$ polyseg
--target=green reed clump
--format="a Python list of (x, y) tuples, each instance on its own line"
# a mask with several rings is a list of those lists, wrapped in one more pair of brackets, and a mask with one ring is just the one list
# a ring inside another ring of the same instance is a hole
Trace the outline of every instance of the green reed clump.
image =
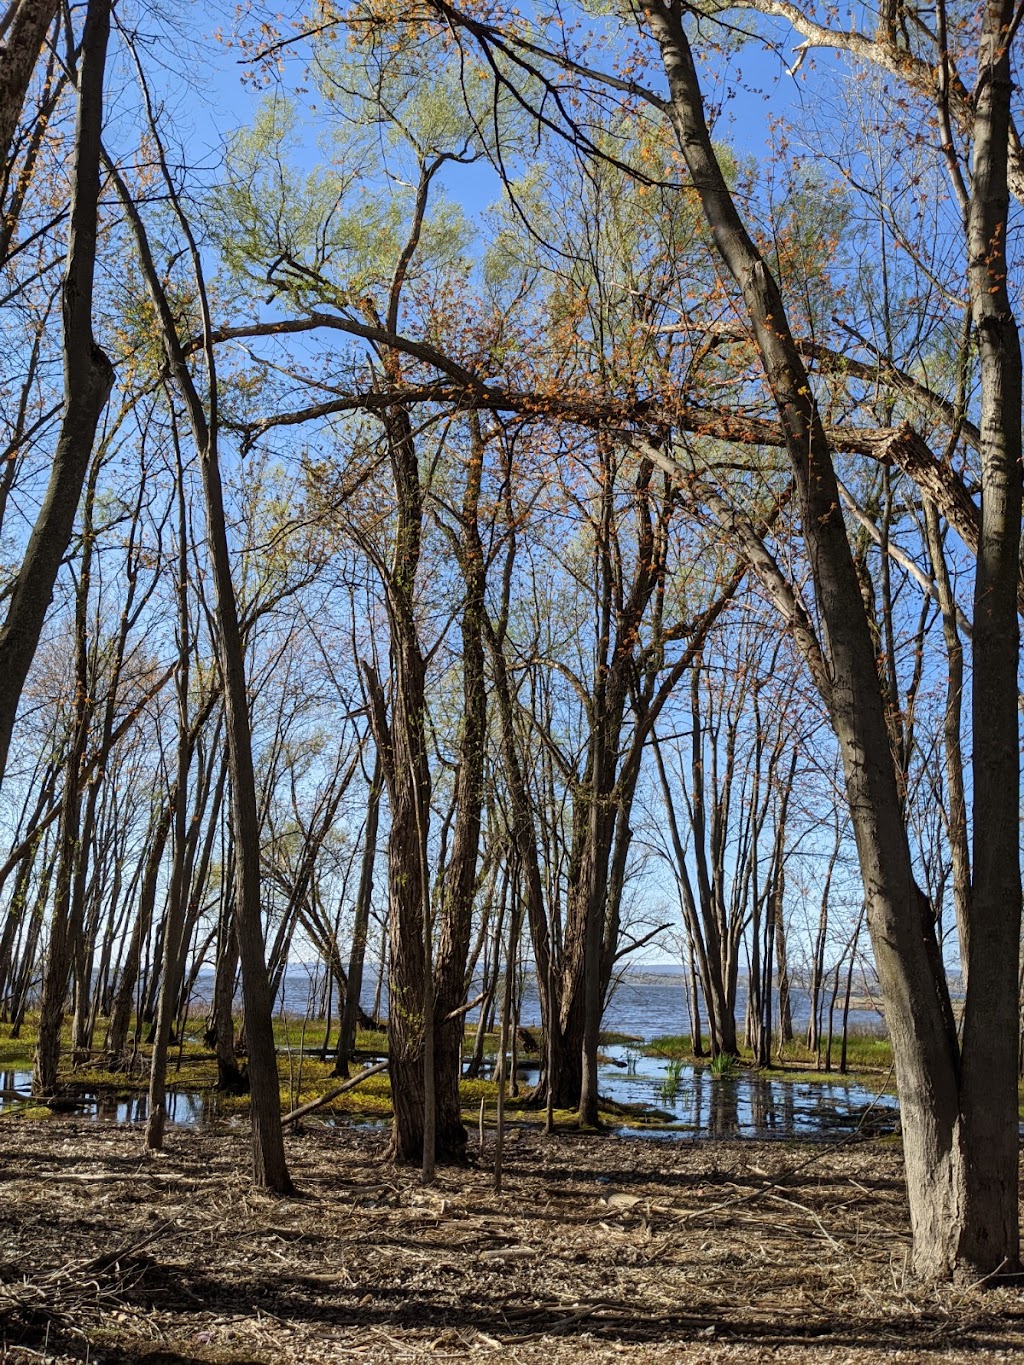
[(680, 1088), (684, 1063), (681, 1059), (671, 1059), (668, 1063), (664, 1080), (659, 1091), (662, 1098), (669, 1101), (675, 1100)]

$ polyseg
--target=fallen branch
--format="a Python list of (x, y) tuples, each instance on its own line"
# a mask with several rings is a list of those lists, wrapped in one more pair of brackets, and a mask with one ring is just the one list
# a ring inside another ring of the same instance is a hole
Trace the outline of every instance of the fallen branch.
[(323, 1095), (293, 1110), (282, 1118), (282, 1124), (291, 1123), (331, 1102), (343, 1094), (351, 1090), (370, 1077), (383, 1071), (387, 1068), (389, 1062), (385, 1060), (366, 1069), (356, 1077)]

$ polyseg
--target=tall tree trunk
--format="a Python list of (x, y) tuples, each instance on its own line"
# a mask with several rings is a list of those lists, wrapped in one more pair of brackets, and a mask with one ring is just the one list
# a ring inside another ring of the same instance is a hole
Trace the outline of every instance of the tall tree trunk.
[[(511, 838), (519, 861), (527, 918), (536, 970), (542, 1029), (545, 1035), (544, 1071), (538, 1097), (558, 1078), (559, 1094), (554, 1097), (555, 1107), (573, 1107), (579, 1098), (579, 1078), (562, 1089), (562, 1078), (566, 1059), (579, 1053), (563, 1047), (557, 1008), (553, 993), (555, 988), (554, 951), (545, 905), (534, 813), (516, 735), (513, 695), (507, 661), (504, 654), (505, 617), (496, 624), (490, 620), (485, 607), (483, 626), (491, 664), (492, 684), (497, 705), (500, 749), (510, 807)], [(514, 532), (510, 537), (510, 558), (514, 551)], [(496, 974), (498, 954), (496, 946), (494, 969)]]
[(293, 1190), (285, 1159), (278, 1075), (262, 919), (260, 852), (260, 835), (243, 642), (232, 575), (218, 446), (219, 417), (211, 322), (200, 257), (190, 225), (181, 209), (155, 126), (149, 129), (159, 152), (163, 177), (191, 259), (203, 318), (204, 356), (209, 386), (208, 413), (197, 391), (177, 329), (177, 322), (157, 270), (141, 216), (117, 170), (107, 162), (124, 211), (133, 230), (142, 271), (156, 311), (169, 371), (186, 408), (200, 462), (214, 591), (219, 671), (223, 687), (235, 856), (236, 928), (241, 963), (244, 1024), (249, 1057), (253, 1174), (255, 1185), (283, 1193)]
[(34, 1060), (32, 1088), (35, 1095), (52, 1096), (57, 1089), (62, 1029), (77, 926), (71, 920), (72, 893), (80, 824), (81, 806), (79, 776), (87, 731), (87, 723), (83, 707), (79, 704), (75, 727), (76, 737), (67, 764), (62, 810), (59, 826), (56, 885), (50, 920), (50, 934), (40, 1004), (38, 1032)]
[(837, 815), (835, 827), (834, 842), (822, 890), (812, 964), (812, 972), (809, 995), (810, 999), (810, 1017), (807, 1034), (807, 1046), (820, 1057), (820, 1034), (821, 1000), (825, 986), (824, 960), (829, 918), (829, 904), (831, 885), (841, 846), (841, 831)]
[(15, 880), (8, 906), (3, 932), (0, 936), (0, 1009), (6, 1009), (8, 987), (15, 974), (15, 955), (37, 855), (45, 835), (45, 830), (40, 823), (43, 812), (52, 801), (60, 765), (55, 761), (48, 765), (39, 788), (34, 810), (27, 823), (27, 836), (22, 840), (16, 855), (8, 860), (6, 876), (16, 870)]
[[(583, 919), (581, 1079), (578, 1119), (581, 1126), (593, 1127), (599, 1124), (598, 1062), (599, 1033), (603, 1006), (601, 983), (602, 950), (608, 885), (608, 861), (610, 854), (609, 821), (602, 794), (606, 779), (597, 780), (596, 774), (589, 812), (588, 844), (580, 884), (580, 895), (584, 898), (585, 908)], [(604, 764), (604, 736), (598, 735), (598, 747), (603, 751), (599, 763)]]
[(974, 817), (970, 922), (960, 1084), (960, 1132), (954, 1126), (951, 1171), (956, 1180), (953, 1226), (943, 1226), (938, 1208), (934, 1220), (935, 1244), (925, 1262), (941, 1270), (950, 1264), (967, 1277), (1019, 1266), (1018, 1161), (1019, 1146), (1015, 1021), (1021, 914), (1018, 706), (1019, 624), (1016, 607), (1021, 531), (1021, 352), (1019, 335), (1008, 290), (1007, 234), (1009, 211), (1007, 172), (1013, 80), (1008, 34), (1017, 20), (1010, 0), (990, 0), (985, 6), (975, 93), (975, 134), (968, 236), (968, 277), (980, 360), (982, 500), (974, 597), (972, 695)]
[(467, 965), (472, 927), (482, 816), (487, 717), (483, 630), (487, 570), (477, 521), (485, 447), (478, 415), (473, 415), (457, 555), (466, 588), (461, 621), (463, 714), (455, 792), (456, 814), (451, 853), (442, 886), (440, 928), (435, 971), (435, 1000), (437, 1019), (435, 1030), (436, 1143), (439, 1157), (450, 1159), (463, 1156), (468, 1138), (461, 1117), (459, 1087), (465, 1015), (459, 1011), (467, 993)]
[[(239, 955), (234, 920), (233, 878), (223, 887), (211, 1018), (207, 1038), (211, 1036), (216, 1055), (218, 1071), (217, 1089), (226, 1092), (238, 1091), (244, 1084), (243, 1074), (239, 1068), (235, 1045), (233, 1007)], [(229, 866), (233, 868), (233, 850), (229, 856)]]
[(364, 664), (377, 745), (388, 791), (391, 820), (388, 849), (389, 921), (389, 967), (388, 1050), (394, 1119), (391, 1152), (396, 1162), (421, 1164), (424, 1160), (425, 1096), (425, 1022), (429, 889), (426, 873), (426, 842), (430, 808), (430, 774), (426, 751), (425, 710), (425, 666), (419, 644), (415, 614), (415, 589), (422, 530), (422, 494), (411, 422), (406, 412), (396, 409), (385, 421), (396, 491), (397, 523), (387, 597), (391, 633), (392, 707), (388, 722), (383, 690), (374, 670)]
[(1012, 6), (993, 0), (985, 7), (976, 99), (974, 165), (969, 232), (969, 268), (972, 308), (979, 336), (982, 388), (982, 523), (975, 588), (974, 747), (975, 762), (974, 865), (970, 959), (961, 1057), (931, 910), (915, 882), (871, 639), (842, 516), (831, 455), (809, 378), (793, 340), (779, 288), (741, 221), (712, 148), (681, 7), (644, 0), (644, 10), (661, 51), (670, 90), (668, 112), (719, 253), (739, 287), (784, 431), (801, 502), (803, 531), (830, 656), (830, 679), (818, 674), (841, 750), (866, 899), (868, 922), (894, 1050), (901, 1104), (915, 1265), (924, 1276), (980, 1276), (1017, 1268), (1019, 1258), (1015, 1023), (1021, 892), (1018, 861), (1017, 646), (1016, 592), (1020, 526), (1020, 347), (1006, 288), (1007, 157), (1011, 70), (1003, 37), (1012, 22)]
[[(123, 601), (108, 680), (100, 737), (94, 754), (95, 763), (87, 788), (86, 806), (81, 835), (81, 846), (74, 890), (73, 919), (84, 920), (84, 901), (86, 893), (86, 877), (97, 818), (97, 810), (102, 784), (114, 746), (116, 713), (125, 658), (127, 638), (133, 619), (139, 566), (133, 556), (145, 488), (144, 478), (140, 483), (128, 546), (127, 591)], [(72, 1034), (74, 1052), (87, 1054), (91, 1049), (96, 1010), (90, 1008), (99, 906), (99, 897), (96, 897), (96, 916), (90, 916), (89, 932), (81, 936), (75, 955), (75, 1010)], [(121, 864), (119, 859), (115, 876), (116, 886), (103, 899), (108, 901), (112, 917), (120, 889)], [(111, 945), (109, 939), (105, 947), (105, 959), (108, 964)]]
[[(99, 421), (115, 380), (111, 364), (92, 334), (92, 303), (96, 250), (104, 71), (109, 32), (110, 0), (89, 0), (82, 41), (68, 257), (62, 288), (64, 385), (64, 412), (45, 496), (10, 594), (7, 615), (0, 632), (0, 777), (2, 783), (19, 701), (52, 596), (57, 573), (69, 543)], [(26, 48), (33, 63), (53, 11), (22, 1), (16, 20), (23, 16), (30, 32)], [(0, 62), (0, 101), (5, 95), (3, 66)], [(9, 85), (19, 106), (18, 80)], [(0, 103), (0, 140), (4, 136), (3, 107)], [(38, 13), (38, 35), (29, 18)], [(15, 58), (8, 45), (5, 61)]]
[(8, 1019), (9, 987), (16, 975), (16, 948), (21, 932), (38, 851), (42, 838), (41, 834), (29, 842), (20, 862), (8, 905), (8, 912), (0, 947), (0, 1018)]
[[(392, 622), (392, 661), (394, 692), (390, 725), (385, 712), (383, 689), (373, 670), (364, 664), (374, 712), (374, 737), (381, 755), (388, 790), (391, 819), (388, 846), (389, 915), (388, 920), (388, 1050), (394, 1120), (390, 1154), (400, 1163), (421, 1164), (424, 1154), (424, 995), (426, 982), (425, 923), (430, 908), (425, 896), (426, 814), (429, 810), (430, 778), (425, 749), (423, 663), (416, 639), (396, 615)], [(394, 587), (388, 598), (398, 596)]]
[(954, 905), (960, 949), (961, 970), (965, 986), (969, 956), (971, 877), (970, 852), (962, 743), (962, 727), (964, 660), (957, 619), (957, 608), (943, 546), (938, 513), (932, 500), (926, 497), (923, 501), (924, 523), (929, 554), (939, 602), (947, 661), (946, 693), (943, 720), (944, 755), (946, 778), (946, 818), (951, 857)]
[(48, 1096), (56, 1091), (61, 1037), (71, 964), (83, 954), (85, 867), (91, 841), (84, 834), (82, 815), (82, 778), (92, 712), (88, 639), (88, 614), (95, 543), (94, 518), (95, 498), (100, 462), (98, 457), (92, 465), (85, 502), (81, 563), (75, 602), (75, 651), (72, 744), (66, 765), (59, 832), (56, 892), (51, 915), (50, 938), (42, 994), (33, 1081), (34, 1093)]
[(241, 967), (244, 1023), (249, 1060), (254, 1183), (284, 1194), (293, 1189), (286, 1162), (281, 1121), (280, 1094), (262, 921), (259, 829), (243, 648), (232, 579), (219, 467), (215, 445), (203, 439), (200, 449), (207, 514), (207, 527), (214, 572), (220, 662), (224, 691), (236, 871), (236, 929)]
[(368, 793), (363, 850), (354, 916), (353, 933), (347, 976), (347, 983), (338, 1042), (334, 1074), (345, 1077), (349, 1076), (349, 1061), (353, 1052), (360, 1012), (360, 1003), (377, 849), (380, 807), (383, 784), (383, 775), (379, 749), (376, 749)]
[(38, 881), (33, 908), (17, 974), (14, 979), (11, 991), (11, 1039), (18, 1039), (26, 1015), (33, 987), (33, 976), (55, 862), (57, 854), (48, 854), (44, 844), (43, 865)]
[(165, 916), (161, 987), (151, 1062), (145, 1145), (148, 1150), (162, 1149), (167, 1114), (166, 1101), (166, 1075), (168, 1052), (177, 998), (177, 969), (185, 918), (185, 905), (188, 894), (185, 877), (186, 865), (187, 819), (185, 794), (187, 790), (191, 756), (189, 733), (190, 624), (188, 602), (188, 526), (183, 465), (180, 448), (175, 440), (178, 511), (178, 572), (177, 576), (178, 618), (177, 641), (178, 645), (177, 692), (178, 716), (176, 789), (179, 794), (173, 824), (173, 862)]
[[(409, 410), (398, 404), (386, 408), (382, 417), (395, 492), (395, 528), (391, 564), (385, 575), (386, 601), (390, 632), (391, 716), (388, 720), (383, 689), (373, 667), (362, 665), (369, 691), (375, 741), (381, 756), (391, 815), (388, 854), (389, 909), (388, 926), (389, 976), (388, 1047), (394, 1121), (390, 1151), (396, 1162), (420, 1164), (428, 1179), (435, 1159), (433, 980), (431, 965), (432, 932), (427, 847), (430, 813), (431, 779), (426, 742), (425, 663), (418, 635), (416, 593), (422, 541), (423, 499), (415, 432)], [(430, 185), (445, 159), (422, 161), (412, 223), (389, 287), (385, 330), (397, 333), (403, 287), (418, 248), (429, 199)], [(400, 356), (390, 349), (382, 355), (385, 382), (397, 388), (403, 381)]]
[(11, 16), (0, 52), (0, 163), (7, 164), (33, 72), (38, 61), (48, 30), (60, 10), (56, 0), (17, 0), (11, 7)]
[(174, 790), (152, 827), (139, 895), (139, 905), (133, 923), (130, 943), (124, 957), (115, 993), (107, 1037), (110, 1068), (117, 1069), (123, 1064), (137, 985), (141, 969), (144, 946), (149, 936), (154, 910), (160, 869), (177, 802), (184, 802), (184, 794)]

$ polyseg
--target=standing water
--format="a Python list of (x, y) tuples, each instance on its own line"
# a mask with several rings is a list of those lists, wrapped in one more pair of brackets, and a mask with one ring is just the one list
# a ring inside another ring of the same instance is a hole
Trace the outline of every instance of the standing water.
[[(662, 1133), (725, 1138), (832, 1138), (859, 1130), (872, 1133), (894, 1131), (898, 1117), (898, 1101), (894, 1095), (874, 1092), (862, 1086), (774, 1078), (769, 1074), (742, 1069), (716, 1077), (707, 1066), (681, 1065), (663, 1058), (639, 1056), (628, 1048), (614, 1047), (604, 1050), (609, 1062), (602, 1068), (600, 1086), (602, 1097), (621, 1103), (642, 1106), (670, 1121), (674, 1127)], [(626, 1134), (649, 1133), (648, 1129), (624, 1128)]]

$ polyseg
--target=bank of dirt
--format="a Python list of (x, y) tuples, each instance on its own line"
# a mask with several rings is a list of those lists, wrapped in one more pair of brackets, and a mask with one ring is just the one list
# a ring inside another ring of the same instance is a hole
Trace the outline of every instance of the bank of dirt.
[(0, 1122), (0, 1358), (12, 1365), (64, 1361), (288, 1365), (292, 1362), (489, 1359), (498, 1361), (974, 1361), (1024, 1358), (1024, 1298), (1020, 1291), (916, 1287), (908, 1273), (909, 1238), (898, 1145), (874, 1140), (827, 1147), (731, 1142), (646, 1141), (511, 1133), (507, 1144), (504, 1193), (493, 1194), (490, 1143), (476, 1166), (441, 1172), (428, 1190), (414, 1172), (387, 1165), (381, 1132), (312, 1126), (288, 1139), (289, 1161), (302, 1197), (282, 1199), (256, 1193), (247, 1181), (246, 1132), (169, 1130), (166, 1154), (146, 1156), (138, 1128), (59, 1120)]

